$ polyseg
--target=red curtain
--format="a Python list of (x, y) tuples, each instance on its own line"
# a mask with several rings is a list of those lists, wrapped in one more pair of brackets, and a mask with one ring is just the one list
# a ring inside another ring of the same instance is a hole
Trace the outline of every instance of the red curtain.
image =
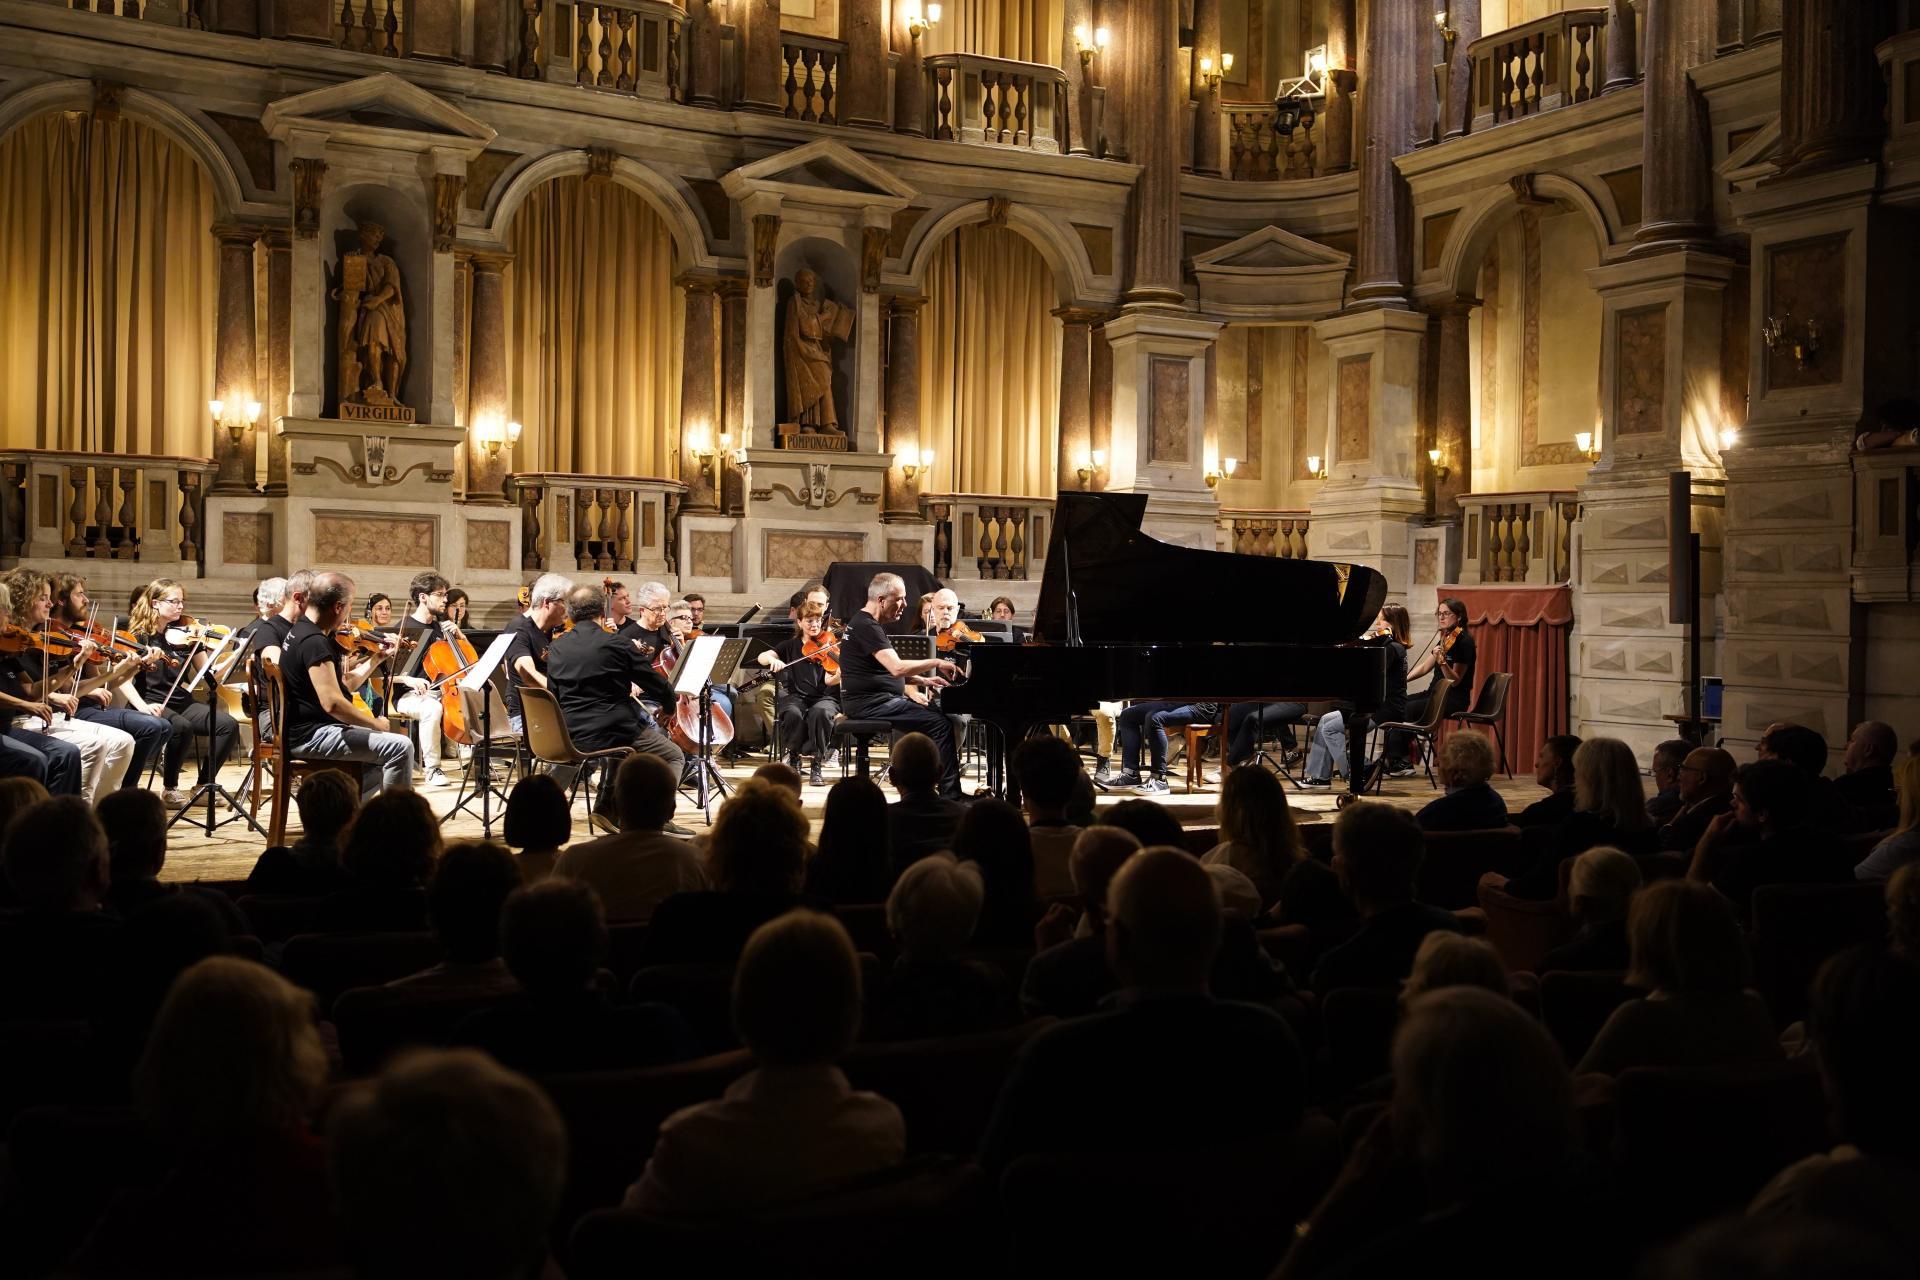
[(1506, 672), (1512, 675), (1502, 728), (1509, 763), (1516, 773), (1531, 770), (1538, 747), (1549, 736), (1569, 731), (1568, 663), (1570, 630), (1573, 618), (1570, 586), (1562, 585), (1544, 587), (1503, 585), (1479, 587), (1442, 586), (1438, 589), (1440, 598), (1459, 598), (1467, 607), (1467, 618), (1477, 651), (1476, 681), (1483, 682), (1490, 673)]

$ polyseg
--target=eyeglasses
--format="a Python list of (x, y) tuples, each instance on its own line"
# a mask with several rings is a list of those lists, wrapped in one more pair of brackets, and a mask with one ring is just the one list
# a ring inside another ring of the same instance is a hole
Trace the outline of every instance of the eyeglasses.
[(1688, 773), (1701, 774), (1705, 771), (1699, 767), (1682, 764), (1675, 768), (1678, 773)]

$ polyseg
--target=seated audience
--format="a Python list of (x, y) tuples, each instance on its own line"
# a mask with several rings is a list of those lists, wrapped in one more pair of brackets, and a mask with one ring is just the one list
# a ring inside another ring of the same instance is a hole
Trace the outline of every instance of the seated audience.
[(1524, 832), (1523, 846), (1528, 858), (1525, 872), (1507, 881), (1506, 892), (1531, 901), (1549, 901), (1558, 895), (1560, 863), (1598, 845), (1613, 845), (1635, 855), (1655, 852), (1656, 837), (1645, 808), (1643, 783), (1630, 746), (1616, 738), (1590, 738), (1575, 751), (1575, 808), (1563, 821), (1550, 827), (1535, 827)]
[(1285, 1133), (1297, 1126), (1306, 1100), (1306, 1064), (1287, 1022), (1270, 1010), (1216, 998), (1207, 982), (1221, 939), (1221, 916), (1211, 878), (1195, 859), (1183, 852), (1164, 848), (1141, 850), (1120, 867), (1109, 888), (1105, 945), (1121, 989), (1103, 1011), (1047, 1028), (1024, 1044), (1001, 1090), (978, 1161), (994, 1177), (1025, 1152), (1136, 1152), (1201, 1148)]
[(1422, 994), (1451, 987), (1477, 987), (1501, 996), (1511, 995), (1506, 971), (1497, 951), (1482, 939), (1441, 931), (1428, 934), (1421, 942), (1400, 993), (1401, 1007), (1408, 1008)]
[(1884, 881), (1901, 867), (1920, 859), (1920, 755), (1910, 753), (1899, 765), (1897, 776), (1897, 791), (1899, 799), (1896, 824), (1890, 834), (1876, 845), (1866, 858), (1854, 868), (1855, 878), (1865, 881)]
[(888, 804), (881, 788), (867, 777), (849, 776), (839, 780), (828, 790), (818, 845), (806, 865), (805, 890), (835, 903), (860, 904), (883, 902), (894, 879), (888, 844)]
[(1630, 963), (1626, 921), (1631, 900), (1643, 883), (1639, 866), (1631, 856), (1613, 846), (1598, 846), (1579, 855), (1573, 862), (1568, 889), (1568, 912), (1579, 927), (1573, 937), (1545, 955), (1535, 968), (1539, 974), (1557, 971), (1624, 972)]
[(533, 884), (549, 876), (563, 849), (571, 839), (573, 818), (566, 792), (551, 774), (537, 773), (524, 776), (508, 795), (502, 835), (505, 843), (517, 852), (515, 858), (524, 884)]
[(1748, 1218), (1788, 1224), (1825, 1221), (1860, 1231), (1882, 1242), (1909, 1261), (1920, 1256), (1920, 1225), (1911, 1208), (1920, 1194), (1920, 1097), (1912, 1086), (1920, 1067), (1920, 967), (1911, 958), (1862, 947), (1838, 953), (1823, 965), (1812, 987), (1808, 1027), (1816, 1052), (1838, 1146), (1827, 1153), (1810, 1156), (1782, 1171), (1762, 1190), (1748, 1210)]
[(1519, 813), (1511, 816), (1511, 823), (1523, 829), (1556, 825), (1565, 820), (1575, 809), (1575, 777), (1573, 760), (1582, 740), (1576, 735), (1560, 734), (1547, 737), (1537, 751), (1535, 765), (1535, 782), (1549, 790), (1548, 796), (1529, 805)]
[(1741, 767), (1736, 773), (1730, 812), (1714, 817), (1694, 848), (1687, 875), (1690, 880), (1710, 883), (1745, 912), (1755, 887), (1778, 883), (1834, 883), (1853, 879), (1852, 866), (1829, 828), (1816, 827), (1811, 812), (1813, 779), (1785, 760), (1771, 759)]
[(345, 886), (320, 901), (312, 917), (315, 930), (326, 932), (416, 931), (427, 927), (424, 887), (439, 855), (442, 841), (440, 822), (425, 798), (414, 791), (388, 790), (364, 803), (344, 834), (339, 860), (348, 877)]
[(454, 1029), (453, 1041), (483, 1049), (504, 1065), (533, 1074), (655, 1065), (692, 1056), (692, 1037), (679, 1013), (661, 1004), (616, 1005), (596, 985), (596, 976), (609, 947), (605, 919), (593, 889), (576, 881), (556, 877), (512, 892), (502, 910), (500, 932), (505, 965), (522, 991), (465, 1017)]
[(1221, 863), (1207, 864), (1203, 858), (1202, 863), (1213, 880), (1224, 918), (1230, 925), (1236, 922), (1249, 925), (1263, 915), (1264, 907), (1261, 896), (1251, 880), (1238, 869)]
[(100, 908), (111, 882), (105, 834), (90, 805), (76, 795), (42, 800), (18, 814), (7, 828), (0, 863), (20, 909), (0, 915), (0, 1020), (54, 1020), (84, 1017), (99, 997), (102, 968), (118, 920)]
[(1176, 848), (1186, 848), (1185, 830), (1168, 809), (1153, 800), (1138, 798), (1122, 801), (1103, 810), (1100, 815), (1101, 823), (1127, 830), (1141, 842), (1142, 847), (1168, 846)]
[(1028, 830), (1018, 810), (1001, 800), (986, 797), (969, 805), (955, 832), (952, 851), (959, 860), (975, 862), (981, 869), (986, 892), (975, 934), (975, 945), (989, 948), (1020, 948), (1029, 946), (1040, 911), (1034, 891), (1034, 864)]
[(707, 888), (706, 872), (692, 844), (663, 830), (674, 815), (679, 781), (671, 767), (660, 756), (635, 752), (622, 760), (612, 786), (619, 831), (564, 849), (552, 867), (552, 875), (580, 881), (596, 890), (608, 919), (647, 921), (661, 902), (675, 894)]
[(809, 825), (797, 802), (785, 790), (766, 780), (748, 779), (722, 804), (706, 841), (706, 872), (711, 889), (678, 893), (662, 902), (650, 920), (642, 950), (645, 964), (699, 962), (732, 964), (750, 935), (762, 924), (799, 906), (827, 910), (828, 903), (800, 891), (809, 847)]
[(877, 1094), (853, 1090), (835, 1063), (852, 1045), (861, 1024), (861, 982), (859, 962), (844, 927), (831, 916), (797, 910), (760, 926), (746, 943), (733, 984), (733, 1017), (738, 1032), (753, 1056), (756, 1068), (729, 1086), (721, 1098), (680, 1110), (665, 1121), (641, 1178), (626, 1192), (625, 1207), (663, 1217), (745, 1213), (814, 1196), (839, 1183), (898, 1164), (905, 1155), (905, 1123), (897, 1107)]
[(1617, 1008), (1596, 1036), (1577, 1070), (1613, 1075), (1632, 1067), (1713, 1066), (1776, 1060), (1781, 1054), (1769, 1011), (1759, 996), (1748, 989), (1749, 961), (1745, 942), (1728, 901), (1704, 884), (1669, 879), (1645, 887), (1634, 896), (1628, 915), (1630, 954), (1627, 983), (1648, 993)]
[(939, 794), (943, 766), (938, 746), (925, 734), (911, 733), (899, 737), (892, 745), (887, 775), (899, 795), (888, 809), (889, 847), (894, 876), (918, 858), (949, 848), (963, 812), (963, 805)]
[(803, 794), (803, 781), (798, 771), (784, 762), (775, 761), (764, 764), (755, 769), (751, 776), (765, 780), (789, 792), (797, 802), (801, 801)]
[(347, 887), (350, 878), (340, 863), (342, 836), (357, 814), (360, 800), (360, 784), (344, 771), (328, 769), (302, 778), (293, 798), (302, 833), (292, 846), (272, 846), (262, 853), (247, 878), (248, 893), (310, 897), (320, 897)]
[(1736, 764), (1731, 754), (1720, 748), (1696, 748), (1689, 753), (1678, 769), (1677, 790), (1680, 806), (1657, 832), (1660, 850), (1691, 852), (1713, 818), (1729, 811)]
[(1254, 885), (1264, 907), (1278, 900), (1290, 870), (1308, 856), (1284, 787), (1276, 775), (1261, 767), (1232, 769), (1223, 784), (1216, 810), (1220, 841), (1202, 857), (1203, 864), (1231, 866), (1244, 874)]
[(1011, 985), (999, 969), (963, 958), (986, 895), (979, 864), (958, 861), (950, 854), (935, 854), (913, 863), (895, 884), (886, 904), (888, 928), (899, 950), (896, 962), (868, 996), (865, 1036), (874, 1040), (903, 1040), (972, 1033), (1007, 1026), (1021, 1020)]
[(1449, 735), (1439, 752), (1439, 780), (1446, 793), (1425, 805), (1416, 816), (1422, 830), (1438, 832), (1485, 831), (1508, 826), (1506, 804), (1490, 784), (1496, 765), (1492, 744), (1481, 734), (1459, 731)]
[(474, 1280), (515, 1280), (540, 1275), (567, 1173), (567, 1141), (562, 1119), (544, 1093), (527, 1080), (473, 1052), (414, 1050), (399, 1057), (373, 1079), (353, 1087), (331, 1111), (329, 1167), (344, 1249), (360, 1280), (406, 1280), (426, 1276), (458, 1276)]
[(93, 1013), (91, 1046), (96, 1076), (115, 1100), (127, 1097), (132, 1071), (145, 1047), (154, 1019), (178, 976), (202, 960), (231, 953), (233, 933), (222, 913), (212, 903), (213, 893), (181, 892), (159, 897), (127, 914), (106, 948), (99, 994)]
[(1915, 869), (1918, 864), (1910, 863), (1894, 873), (1887, 883), (1886, 892), (1890, 947), (1895, 952), (1920, 962), (1920, 870)]
[(1333, 868), (1361, 923), (1351, 937), (1321, 955), (1307, 985), (1321, 995), (1341, 987), (1395, 987), (1406, 978), (1421, 942), (1431, 931), (1458, 932), (1461, 924), (1451, 913), (1416, 901), (1415, 888), (1419, 866), (1424, 854), (1424, 836), (1411, 814), (1379, 802), (1357, 802), (1339, 813), (1333, 832)]
[(428, 918), (444, 953), (440, 963), (386, 985), (416, 992), (468, 996), (502, 995), (518, 988), (500, 953), (500, 920), (505, 901), (522, 883), (520, 870), (505, 844), (469, 838), (452, 842), (443, 851), (427, 889)]
[(1821, 829), (1841, 834), (1870, 829), (1866, 819), (1849, 804), (1834, 781), (1823, 776), (1830, 756), (1825, 736), (1810, 727), (1789, 723), (1777, 723), (1767, 727), (1756, 746), (1756, 761), (1784, 761), (1799, 769), (1810, 781), (1807, 804), (1810, 820)]
[(1122, 828), (1098, 824), (1085, 828), (1077, 838), (1069, 866), (1074, 885), (1074, 904), (1053, 903), (1035, 929), (1036, 953), (1026, 968), (1020, 996), (1022, 1007), (1029, 1016), (1078, 1016), (1090, 1012), (1114, 986), (1106, 964), (1105, 941), (1107, 893), (1112, 877), (1141, 846), (1137, 838)]
[(1671, 739), (1659, 743), (1654, 750), (1651, 771), (1656, 793), (1645, 802), (1649, 821), (1657, 828), (1671, 819), (1681, 806), (1678, 778), (1682, 764), (1693, 749), (1693, 745), (1685, 739)]
[(1844, 772), (1835, 781), (1835, 788), (1846, 803), (1861, 817), (1861, 830), (1875, 830), (1887, 826), (1898, 809), (1893, 764), (1898, 751), (1897, 735), (1891, 725), (1877, 721), (1865, 721), (1855, 726), (1845, 746), (1842, 763)]
[(95, 810), (108, 840), (110, 885), (101, 903), (104, 910), (124, 918), (146, 904), (183, 892), (202, 898), (221, 918), (228, 932), (235, 935), (248, 932), (249, 925), (232, 898), (217, 891), (161, 883), (158, 878), (166, 859), (168, 836), (168, 812), (160, 795), (138, 787), (124, 787), (101, 796)]
[(178, 977), (160, 1010), (134, 1076), (136, 1107), (144, 1125), (172, 1157), (171, 1169), (157, 1186), (120, 1193), (69, 1268), (79, 1274), (253, 1275), (324, 1268), (341, 1258), (327, 1182), (325, 1145), (308, 1125), (326, 1086), (327, 1062), (310, 995), (258, 963), (219, 955), (200, 961)]
[(1085, 775), (1077, 749), (1069, 742), (1047, 734), (1022, 741), (1014, 756), (1013, 771), (1019, 787), (1029, 833), (1034, 869), (1034, 891), (1044, 899), (1072, 893), (1072, 879), (1069, 864), (1072, 850), (1082, 827), (1069, 820), (1069, 811), (1074, 802), (1076, 788)]

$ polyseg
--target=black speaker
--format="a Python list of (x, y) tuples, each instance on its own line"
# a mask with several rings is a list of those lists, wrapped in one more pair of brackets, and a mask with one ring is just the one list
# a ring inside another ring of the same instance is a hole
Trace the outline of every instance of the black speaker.
[(1669, 474), (1668, 520), (1669, 623), (1692, 623), (1696, 594), (1692, 578), (1690, 472), (1676, 471)]

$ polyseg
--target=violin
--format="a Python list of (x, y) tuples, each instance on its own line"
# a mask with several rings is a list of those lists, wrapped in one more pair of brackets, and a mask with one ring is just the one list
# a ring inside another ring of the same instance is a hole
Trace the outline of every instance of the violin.
[(66, 629), (69, 636), (77, 641), (87, 640), (98, 646), (100, 659), (115, 658), (136, 659), (149, 663), (164, 660), (166, 655), (151, 645), (143, 644), (135, 634), (126, 630), (112, 630), (96, 625), (73, 625)]
[(961, 643), (983, 643), (986, 637), (974, 631), (961, 620), (956, 620), (953, 624), (936, 632), (934, 639), (934, 646), (937, 652), (950, 653)]
[(190, 616), (183, 616), (179, 623), (163, 632), (165, 643), (174, 647), (186, 647), (204, 644), (217, 644), (229, 638), (233, 633), (234, 628), (220, 624), (202, 623)]
[(831, 674), (839, 672), (839, 663), (835, 655), (841, 643), (840, 637), (829, 638), (824, 631), (820, 636), (804, 639), (802, 646), (802, 661), (817, 660), (824, 671)]
[(81, 649), (81, 642), (64, 633), (43, 630), (37, 631), (16, 625), (9, 625), (0, 629), (0, 654), (17, 655), (31, 651), (42, 652), (52, 658), (67, 658), (77, 655)]
[(416, 644), (416, 638), (392, 633), (383, 633), (377, 630), (374, 623), (367, 619), (349, 619), (336, 628), (334, 635), (335, 642), (344, 653), (351, 654), (365, 653), (380, 657), (410, 651)]

